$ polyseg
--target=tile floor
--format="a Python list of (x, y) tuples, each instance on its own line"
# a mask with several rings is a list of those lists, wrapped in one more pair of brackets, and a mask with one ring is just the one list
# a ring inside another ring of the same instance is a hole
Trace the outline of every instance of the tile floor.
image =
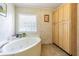
[(42, 56), (70, 56), (67, 54), (62, 50), (56, 46), (52, 44), (45, 44), (43, 45), (42, 46)]

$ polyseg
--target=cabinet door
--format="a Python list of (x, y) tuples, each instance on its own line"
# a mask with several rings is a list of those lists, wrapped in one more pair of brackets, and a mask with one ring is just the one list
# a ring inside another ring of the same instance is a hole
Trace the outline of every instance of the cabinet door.
[(54, 40), (54, 43), (58, 45), (59, 43), (58, 34), (59, 30), (58, 32), (59, 29), (58, 24), (55, 24), (55, 28), (54, 26), (55, 30), (54, 28), (55, 34), (54, 38), (55, 36)]
[(55, 18), (54, 22), (57, 23), (58, 23), (58, 16), (59, 18), (58, 13), (58, 9), (57, 9), (54, 14), (55, 14), (54, 18)]
[(54, 43), (55, 41), (55, 26), (54, 22), (52, 26), (53, 30), (52, 28), (53, 32), (52, 34), (53, 40)]
[(70, 23), (67, 21), (66, 20), (63, 24), (63, 38), (64, 36), (63, 43), (63, 49), (67, 52), (69, 53), (70, 45), (70, 32), (69, 34), (70, 30)]
[(59, 22), (62, 22), (64, 14), (64, 9), (63, 4), (60, 8), (59, 6)]
[(53, 12), (53, 21), (52, 19), (54, 25), (55, 23), (55, 12)]
[(63, 21), (70, 21), (71, 20), (71, 16), (70, 9), (71, 11), (70, 7), (71, 9), (70, 4), (64, 4), (63, 8), (64, 6), (64, 8), (63, 12), (64, 10), (63, 15)]
[(62, 49), (63, 47), (63, 23), (61, 21), (59, 24), (59, 45)]

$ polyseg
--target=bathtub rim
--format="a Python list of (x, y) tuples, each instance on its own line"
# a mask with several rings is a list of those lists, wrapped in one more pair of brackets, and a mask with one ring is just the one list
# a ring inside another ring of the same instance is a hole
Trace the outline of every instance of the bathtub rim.
[[(37, 42), (33, 43), (35, 44), (30, 45), (26, 48), (18, 51), (12, 52), (2, 52), (1, 51), (0, 56), (4, 56), (9, 55), (7, 56), (12, 55), (16, 55), (14, 54), (19, 53), (29, 49), (40, 43), (41, 43), (41, 39), (39, 37), (35, 38), (37, 39)], [(21, 40), (26, 40), (24, 39), (18, 39)], [(13, 42), (17, 41), (19, 40), (16, 40)]]

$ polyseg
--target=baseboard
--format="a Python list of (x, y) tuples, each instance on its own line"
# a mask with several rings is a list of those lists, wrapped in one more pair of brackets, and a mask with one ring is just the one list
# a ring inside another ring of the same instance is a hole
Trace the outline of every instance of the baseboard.
[(73, 56), (67, 52), (63, 49), (54, 43), (53, 44), (62, 50), (70, 56)]

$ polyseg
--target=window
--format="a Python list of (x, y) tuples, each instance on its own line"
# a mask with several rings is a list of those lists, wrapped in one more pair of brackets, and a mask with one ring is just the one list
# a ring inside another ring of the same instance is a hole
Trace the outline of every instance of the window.
[(37, 26), (36, 15), (32, 15), (24, 14), (19, 14), (19, 32), (36, 32), (37, 30)]

